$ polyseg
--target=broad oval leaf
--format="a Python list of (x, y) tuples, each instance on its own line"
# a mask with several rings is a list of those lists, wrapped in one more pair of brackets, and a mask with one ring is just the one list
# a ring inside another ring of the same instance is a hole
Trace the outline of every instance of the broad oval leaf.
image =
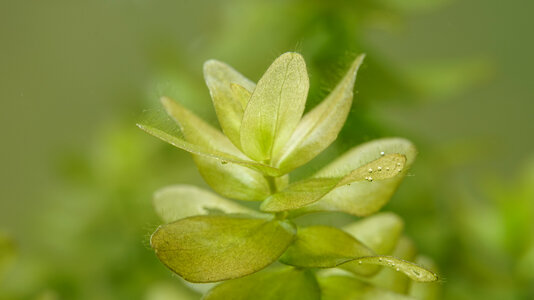
[(261, 205), (261, 210), (269, 212), (277, 212), (296, 209), (308, 205), (317, 201), (334, 189), (360, 181), (367, 181), (366, 184), (373, 184), (374, 181), (388, 179), (397, 176), (402, 170), (406, 161), (405, 155), (400, 154), (387, 154), (367, 164), (360, 166), (343, 177), (333, 178), (313, 178), (300, 181), (292, 184), (285, 189), (268, 197)]
[[(376, 255), (371, 249), (347, 233), (334, 227), (324, 226), (309, 226), (311, 227), (299, 228), (295, 241), (290, 245), (286, 251), (280, 258), (281, 262), (287, 264), (300, 267), (317, 268), (330, 268), (335, 267), (359, 257), (372, 256)], [(374, 268), (370, 272), (374, 272), (378, 269)]]
[(404, 223), (402, 219), (394, 213), (388, 212), (382, 212), (347, 225), (341, 228), (346, 232), (362, 242), (369, 247), (375, 252), (380, 255), (384, 255), (391, 254), (395, 248), (404, 229)]
[(273, 220), (232, 216), (196, 216), (183, 219), (176, 222), (161, 226), (157, 230), (151, 237), (151, 245), (159, 259), (170, 269), (190, 282), (214, 282), (241, 277), (259, 271), (277, 260), (293, 240), (296, 230), (293, 224), (288, 221)]
[(353, 94), (353, 90), (357, 72), (365, 56), (360, 54), (354, 61), (344, 77), (330, 94), (316, 107), (304, 116), (296, 128), (288, 142), (273, 160), (275, 165), (285, 172), (288, 172), (306, 163), (320, 153), (334, 141), (344, 124), (352, 106)]
[(319, 276), (317, 277), (322, 293), (322, 300), (378, 300), (376, 299), (385, 300), (413, 300), (417, 299), (409, 296), (396, 293), (378, 288), (363, 282), (354, 277), (343, 275), (331, 275), (327, 276)]
[(240, 147), (240, 129), (243, 116), (244, 108), (242, 101), (241, 95), (236, 95), (230, 85), (237, 84), (250, 94), (255, 89), (255, 84), (231, 67), (224, 63), (216, 60), (209, 60), (204, 63), (204, 75), (206, 83), (209, 89), (210, 93), (221, 128), (225, 134), (232, 142), (235, 146)]
[(315, 177), (319, 178), (324, 177), (338, 177), (348, 175), (353, 169), (373, 161), (384, 155), (394, 153), (402, 154), (406, 156), (406, 163), (401, 173), (394, 177), (378, 181), (366, 182), (357, 182), (334, 189), (318, 201), (301, 209), (301, 213), (321, 211), (339, 211), (358, 216), (366, 216), (378, 211), (387, 203), (394, 193), (412, 164), (416, 156), (416, 150), (412, 143), (407, 140), (400, 138), (387, 138), (369, 142), (353, 148), (317, 173)]
[(222, 198), (215, 194), (191, 185), (174, 185), (160, 189), (154, 194), (153, 201), (154, 206), (157, 213), (165, 223), (173, 222), (187, 217), (199, 215), (207, 215), (214, 212), (221, 212), (229, 214), (237, 213), (250, 214), (256, 214), (256, 211), (252, 210), (226, 199)]
[(228, 299), (237, 300), (247, 300), (251, 299), (258, 300), (269, 300), (273, 299), (282, 300), (294, 300), (296, 299), (317, 300), (321, 299), (321, 292), (314, 275), (310, 270), (290, 268), (285, 268), (277, 270), (265, 270), (249, 276), (224, 282), (215, 287), (204, 296), (202, 300), (224, 300)]
[(293, 132), (300, 120), (305, 106), (309, 85), (309, 81), (304, 60), (299, 53), (288, 52), (277, 58), (258, 82), (245, 109), (241, 126), (240, 135), (242, 150), (251, 158), (257, 161), (267, 161), (271, 159), (273, 153), (280, 151)]
[[(194, 160), (202, 176), (209, 185), (217, 192), (225, 197), (242, 200), (262, 200), (266, 198), (270, 192), (268, 183), (263, 175), (258, 172), (239, 165), (222, 163), (216, 159), (198, 155), (194, 155)], [(176, 102), (164, 97), (162, 101), (169, 115), (175, 119), (184, 135), (185, 139), (193, 143), (203, 146), (221, 150), (237, 156), (243, 156), (240, 152), (222, 133), (205, 122)]]
[(231, 163), (247, 167), (247, 168), (258, 171), (266, 175), (275, 177), (283, 175), (279, 169), (260, 163), (244, 158), (246, 159), (231, 154), (207, 147), (191, 143), (187, 141), (183, 138), (172, 134), (164, 130), (145, 124), (138, 123), (137, 126), (146, 132), (176, 147), (196, 155), (204, 156), (209, 158), (213, 158), (219, 161), (223, 164), (227, 163)]

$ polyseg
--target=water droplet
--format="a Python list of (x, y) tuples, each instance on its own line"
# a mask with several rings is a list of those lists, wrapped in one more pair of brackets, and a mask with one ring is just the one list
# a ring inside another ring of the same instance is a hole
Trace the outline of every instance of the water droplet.
[(371, 168), (369, 168), (368, 172), (371, 173), (372, 173), (373, 169)]
[(400, 271), (400, 268), (396, 268), (396, 271)]
[(373, 181), (373, 178), (372, 177), (368, 177), (368, 181), (371, 181), (369, 182)]
[(361, 265), (361, 264), (364, 262), (360, 261), (357, 263)]
[(223, 164), (223, 165), (228, 163), (229, 162), (223, 160), (222, 159), (221, 164)]
[(401, 166), (401, 163), (399, 162), (398, 161), (397, 166)]
[(382, 258), (379, 258), (379, 262), (382, 262)]
[(382, 171), (382, 167), (380, 166), (376, 169), (378, 169), (378, 171)]
[(391, 169), (388, 167), (386, 167), (386, 171), (389, 171)]
[(384, 156), (385, 154), (385, 152), (383, 151), (379, 153), (381, 154), (379, 155)]

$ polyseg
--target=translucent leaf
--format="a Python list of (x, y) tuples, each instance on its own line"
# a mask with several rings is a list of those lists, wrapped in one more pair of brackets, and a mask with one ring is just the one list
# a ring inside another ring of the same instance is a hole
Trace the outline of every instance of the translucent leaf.
[(139, 128), (152, 135), (176, 147), (194, 154), (216, 159), (220, 161), (222, 164), (231, 163), (244, 166), (261, 172), (266, 175), (273, 176), (280, 176), (282, 175), (279, 169), (260, 163), (248, 159), (244, 159), (228, 153), (223, 152), (213, 149), (188, 142), (183, 138), (169, 133), (165, 131), (146, 124), (136, 124)]
[(321, 152), (334, 141), (345, 122), (352, 105), (354, 84), (357, 72), (365, 56), (360, 54), (353, 63), (344, 77), (336, 87), (324, 101), (304, 116), (296, 128), (288, 142), (273, 160), (275, 165), (286, 172), (290, 171), (304, 164), (309, 161)]
[[(226, 164), (222, 163), (216, 159), (204, 156), (194, 155), (194, 160), (202, 176), (209, 185), (217, 192), (225, 197), (242, 200), (262, 200), (266, 198), (270, 192), (268, 183), (263, 175), (258, 172), (236, 164)], [(162, 101), (169, 115), (173, 117), (177, 122), (186, 140), (201, 146), (220, 150), (238, 156), (245, 158), (242, 154), (222, 133), (205, 122), (176, 102), (164, 97)]]
[(324, 177), (338, 177), (347, 175), (353, 170), (358, 167), (366, 164), (381, 157), (381, 153), (387, 154), (394, 153), (402, 154), (406, 156), (406, 163), (399, 175), (391, 178), (378, 181), (366, 182), (368, 181), (357, 182), (334, 189), (318, 201), (301, 209), (299, 213), (304, 213), (318, 211), (340, 211), (359, 216), (366, 216), (376, 212), (386, 204), (389, 200), (406, 174), (409, 168), (415, 159), (416, 153), (415, 147), (407, 140), (399, 138), (388, 138), (369, 142), (353, 148), (317, 173), (315, 177), (319, 178)]
[(231, 86), (233, 84), (237, 84), (250, 94), (255, 89), (255, 84), (231, 67), (224, 63), (214, 60), (210, 60), (204, 63), (204, 77), (210, 92), (219, 122), (224, 133), (232, 142), (235, 146), (240, 147), (240, 129), (244, 111), (243, 100), (240, 95), (236, 95)]
[(286, 268), (279, 270), (265, 270), (249, 276), (229, 281), (222, 283), (214, 288), (204, 296), (203, 300), (224, 300), (228, 299), (237, 300), (247, 300), (251, 299), (258, 300), (269, 300), (273, 299), (282, 300), (294, 300), (296, 299), (317, 300), (321, 299), (321, 292), (314, 275), (310, 270), (300, 270), (293, 268)]
[[(406, 294), (410, 283), (409, 278), (395, 268), (384, 268), (370, 280), (376, 286), (390, 290), (400, 293)], [(415, 259), (416, 253), (417, 251), (413, 242), (409, 238), (405, 237), (401, 237), (398, 242), (391, 256), (401, 259), (405, 261), (411, 261)]]
[(404, 223), (402, 219), (394, 213), (386, 212), (382, 212), (345, 226), (342, 229), (366, 245), (379, 255), (386, 255), (392, 253), (404, 229)]
[(367, 164), (360, 166), (343, 177), (331, 178), (313, 178), (297, 182), (292, 184), (282, 191), (270, 196), (262, 203), (261, 208), (263, 211), (276, 212), (296, 209), (315, 202), (319, 200), (328, 193), (334, 189), (349, 184), (360, 181), (367, 181), (366, 184), (372, 184), (377, 180), (383, 180), (397, 176), (402, 170), (406, 161), (405, 156), (400, 154), (387, 154)]
[[(425, 269), (407, 261), (396, 258), (392, 256), (378, 256), (370, 249), (353, 237), (337, 228), (324, 226), (314, 226), (306, 228), (299, 229), (296, 240), (286, 251), (281, 257), (280, 261), (287, 264), (300, 267), (313, 267), (328, 268), (340, 266), (345, 269), (345, 263), (360, 265), (368, 264), (388, 267), (398, 272), (402, 272), (413, 280), (425, 282), (433, 281), (437, 280), (437, 276), (433, 273)], [(350, 271), (363, 275), (370, 275), (376, 272), (377, 268), (369, 268), (365, 269), (363, 265), (362, 268), (346, 268)], [(402, 255), (405, 253), (398, 253)]]
[(376, 299), (385, 300), (415, 300), (415, 298), (385, 290), (374, 287), (350, 276), (338, 275), (332, 276), (319, 276), (317, 277), (322, 293), (322, 300), (378, 300)]
[(229, 214), (236, 213), (255, 214), (256, 212), (231, 201), (222, 198), (215, 194), (191, 185), (174, 185), (160, 189), (154, 194), (153, 203), (156, 211), (161, 218), (166, 223), (173, 222), (187, 217), (199, 215), (206, 215), (215, 212), (221, 212)]
[(334, 227), (324, 226), (310, 226), (312, 227), (299, 228), (295, 241), (289, 247), (284, 254), (280, 257), (280, 261), (286, 264), (301, 267), (308, 267), (331, 268), (352, 260), (356, 257), (372, 256), (376, 254), (373, 251), (350, 235), (341, 230)]
[(305, 62), (300, 54), (288, 52), (277, 58), (259, 81), (251, 97), (245, 110), (241, 126), (241, 145), (243, 150), (248, 156), (257, 161), (269, 161), (273, 153), (279, 152), (293, 132), (300, 120), (304, 109), (308, 91), (309, 83)]
[(245, 109), (252, 94), (251, 92), (244, 87), (238, 84), (233, 83), (229, 86), (231, 86), (232, 93), (234, 98), (238, 100), (241, 105), (243, 110)]
[[(439, 299), (440, 289), (440, 285), (436, 283), (424, 283), (412, 281), (410, 284), (409, 292), (408, 294), (413, 297), (417, 299), (430, 300), (435, 300)], [(435, 270), (436, 266), (433, 260), (425, 256), (418, 256), (416, 259), (416, 263), (423, 265), (431, 269)]]
[(151, 237), (151, 245), (159, 259), (170, 269), (190, 282), (214, 282), (236, 278), (257, 272), (277, 260), (293, 240), (296, 228), (289, 221), (272, 220), (231, 216), (214, 216), (194, 216), (161, 226), (157, 230)]
[[(342, 229), (370, 248), (378, 255), (388, 255), (392, 254), (398, 242), (404, 228), (404, 224), (401, 218), (392, 213), (379, 213), (343, 227)], [(381, 268), (368, 265), (363, 265), (356, 261), (352, 261), (342, 265), (340, 267), (355, 274), (369, 275), (378, 272)]]

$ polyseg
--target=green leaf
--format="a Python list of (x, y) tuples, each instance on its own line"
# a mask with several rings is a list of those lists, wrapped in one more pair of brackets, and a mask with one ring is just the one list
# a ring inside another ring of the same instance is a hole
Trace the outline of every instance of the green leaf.
[(259, 81), (249, 101), (244, 113), (240, 133), (241, 146), (244, 152), (251, 158), (257, 161), (267, 161), (283, 147), (293, 132), (300, 120), (305, 106), (309, 85), (309, 81), (304, 60), (300, 54), (288, 52), (277, 58)]
[[(409, 292), (408, 294), (413, 297), (417, 299), (431, 300), (435, 300), (439, 299), (440, 289), (440, 285), (435, 283), (424, 283), (412, 281), (410, 284)], [(416, 263), (423, 265), (431, 269), (435, 270), (436, 266), (433, 260), (425, 256), (418, 256), (416, 259)]]
[(189, 152), (193, 154), (216, 159), (222, 163), (220, 164), (231, 163), (244, 166), (251, 169), (259, 171), (266, 175), (278, 177), (282, 175), (279, 169), (260, 163), (248, 159), (244, 159), (228, 153), (219, 151), (215, 149), (210, 148), (191, 143), (185, 140), (185, 139), (169, 133), (165, 131), (146, 124), (136, 124), (139, 128), (152, 135), (176, 147)]
[[(404, 228), (404, 224), (401, 218), (392, 213), (380, 213), (343, 227), (343, 230), (360, 241), (374, 251), (377, 255), (387, 255), (392, 254), (398, 242)], [(374, 274), (380, 270), (379, 267), (361, 264), (357, 261), (351, 261), (340, 267), (355, 274), (368, 275)]]
[(166, 223), (173, 222), (187, 217), (199, 215), (206, 215), (215, 212), (221, 212), (229, 214), (235, 213), (252, 214), (256, 214), (256, 211), (252, 210), (228, 200), (222, 198), (215, 194), (191, 185), (174, 185), (160, 189), (154, 194), (153, 203), (156, 211), (161, 218)]
[(365, 55), (360, 55), (354, 61), (346, 74), (340, 82), (324, 101), (304, 116), (296, 128), (288, 142), (274, 159), (274, 165), (287, 172), (288, 172), (304, 164), (309, 161), (321, 152), (334, 141), (345, 122), (352, 105), (353, 95), (353, 90), (357, 72), (363, 60)]
[(356, 239), (347, 233), (334, 227), (324, 226), (310, 226), (312, 227), (299, 228), (295, 241), (291, 245), (280, 258), (281, 262), (287, 264), (300, 267), (317, 268), (332, 268), (352, 260), (356, 257), (363, 257), (376, 255), (373, 251)]
[[(242, 200), (263, 200), (270, 194), (269, 185), (263, 174), (239, 165), (233, 164), (223, 164), (216, 159), (199, 155), (194, 155), (193, 158), (202, 176), (209, 185), (217, 192), (225, 197)], [(186, 140), (195, 144), (206, 147), (223, 151), (239, 157), (245, 158), (243, 154), (219, 131), (208, 124), (186, 109), (176, 102), (164, 97), (162, 101), (169, 115), (173, 117), (179, 125), (182, 132)]]
[(151, 237), (151, 245), (159, 259), (170, 269), (190, 282), (214, 282), (241, 277), (259, 271), (277, 260), (293, 240), (296, 230), (293, 224), (288, 221), (272, 220), (231, 216), (194, 216), (161, 226), (157, 230)]
[(350, 276), (340, 275), (332, 275), (328, 276), (319, 276), (317, 277), (322, 293), (322, 300), (378, 300), (376, 299), (385, 300), (415, 300), (415, 298), (381, 289), (372, 286)]
[(334, 189), (318, 201), (308, 206), (302, 208), (296, 213), (305, 213), (321, 211), (340, 211), (359, 216), (367, 216), (381, 209), (389, 200), (394, 193), (410, 167), (414, 160), (416, 155), (415, 147), (407, 140), (399, 138), (387, 138), (373, 141), (363, 144), (352, 149), (328, 165), (314, 176), (318, 178), (325, 177), (338, 177), (347, 175), (356, 168), (380, 158), (383, 151), (385, 154), (396, 153), (406, 155), (406, 163), (401, 173), (394, 177), (378, 181), (367, 182), (368, 181), (357, 182)]
[(394, 213), (388, 212), (382, 212), (345, 226), (342, 229), (366, 245), (379, 255), (384, 255), (391, 254), (395, 248), (404, 228), (404, 223), (402, 219)]
[[(281, 257), (280, 261), (286, 264), (301, 267), (309, 267), (330, 268), (339, 266), (352, 272), (361, 275), (371, 275), (377, 272), (378, 268), (371, 267), (367, 265), (385, 266), (407, 275), (414, 280), (421, 281), (433, 281), (438, 279), (433, 273), (414, 264), (391, 256), (377, 256), (374, 252), (361, 242), (350, 235), (337, 228), (324, 226), (313, 226), (308, 228), (299, 229), (296, 240), (286, 251)], [(399, 252), (403, 257), (405, 253)]]
[(273, 299), (282, 300), (293, 300), (297, 299), (316, 300), (321, 299), (321, 292), (314, 275), (310, 270), (301, 270), (293, 268), (285, 268), (277, 270), (265, 270), (249, 276), (229, 281), (222, 283), (214, 288), (203, 297), (203, 300), (224, 300), (228, 299), (237, 300), (247, 300), (251, 299), (258, 300), (269, 300)]
[(204, 77), (210, 92), (219, 122), (224, 133), (232, 142), (235, 146), (240, 147), (240, 130), (244, 109), (243, 102), (242, 95), (236, 95), (234, 89), (232, 89), (232, 83), (241, 87), (250, 94), (255, 89), (255, 84), (231, 67), (226, 64), (216, 60), (207, 60), (204, 65)]
[(230, 86), (232, 91), (233, 97), (238, 100), (241, 105), (243, 110), (245, 109), (252, 94), (251, 92), (244, 87), (238, 84), (234, 83), (233, 82)]
[(383, 180), (397, 176), (402, 170), (406, 161), (405, 156), (400, 154), (388, 154), (381, 157), (352, 171), (343, 177), (331, 178), (313, 178), (297, 182), (292, 184), (282, 191), (268, 197), (261, 205), (261, 210), (269, 212), (277, 212), (296, 209), (308, 205), (317, 201), (334, 189), (349, 184), (360, 181), (367, 181), (366, 184), (372, 184), (377, 180)]

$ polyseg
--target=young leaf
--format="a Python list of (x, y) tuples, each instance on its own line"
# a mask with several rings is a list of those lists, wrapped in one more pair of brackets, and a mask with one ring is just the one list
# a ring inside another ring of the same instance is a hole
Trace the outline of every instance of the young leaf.
[(329, 276), (319, 276), (317, 277), (322, 293), (322, 300), (374, 300), (378, 299), (383, 300), (415, 300), (415, 298), (385, 290), (376, 288), (353, 277), (344, 275), (333, 275)]
[(406, 161), (405, 156), (400, 154), (388, 154), (377, 159), (352, 171), (343, 177), (331, 178), (313, 178), (297, 182), (292, 184), (280, 192), (270, 196), (261, 204), (261, 210), (269, 212), (276, 212), (296, 209), (308, 205), (317, 201), (334, 189), (349, 184), (360, 181), (367, 181), (367, 184), (373, 184), (374, 181), (387, 179), (397, 176), (402, 170)]
[(308, 91), (309, 83), (305, 62), (300, 54), (288, 52), (277, 58), (259, 81), (249, 101), (244, 113), (240, 133), (240, 138), (242, 149), (249, 157), (257, 161), (265, 161), (270, 160), (271, 156), (282, 148), (299, 122), (304, 109)]
[(244, 87), (238, 84), (234, 83), (233, 82), (230, 86), (232, 91), (233, 97), (238, 100), (242, 107), (243, 111), (245, 109), (252, 94), (251, 92)]
[(296, 128), (288, 142), (274, 159), (274, 165), (287, 172), (288, 172), (304, 164), (309, 161), (321, 152), (334, 141), (345, 122), (352, 105), (354, 83), (355, 81), (357, 72), (365, 56), (360, 54), (354, 61), (346, 74), (336, 87), (324, 101), (304, 116)]
[(373, 251), (352, 236), (335, 227), (323, 226), (310, 226), (312, 227), (299, 228), (295, 241), (291, 245), (280, 258), (281, 262), (287, 264), (300, 267), (316, 268), (332, 268), (352, 260), (356, 257), (363, 257), (376, 255)]
[(293, 224), (288, 221), (271, 220), (230, 216), (194, 216), (161, 226), (157, 230), (151, 237), (151, 245), (159, 259), (170, 269), (190, 282), (214, 282), (241, 277), (259, 271), (277, 260), (293, 240), (296, 230)]
[(180, 137), (171, 134), (165, 131), (146, 124), (137, 124), (138, 127), (148, 133), (176, 147), (189, 152), (193, 154), (215, 159), (219, 161), (223, 164), (227, 163), (231, 163), (244, 166), (250, 169), (256, 170), (270, 176), (280, 176), (282, 175), (279, 169), (260, 163), (248, 159), (244, 159), (231, 154), (191, 143)]
[(215, 287), (204, 296), (202, 300), (224, 300), (228, 299), (237, 300), (247, 300), (251, 299), (258, 300), (269, 300), (273, 299), (282, 300), (292, 300), (296, 299), (317, 300), (321, 299), (321, 293), (317, 282), (313, 273), (309, 270), (300, 270), (293, 268), (285, 268), (278, 270), (265, 270), (249, 276), (224, 282)]
[[(259, 172), (234, 164), (223, 164), (215, 159), (195, 155), (194, 160), (201, 174), (207, 183), (217, 192), (225, 197), (242, 200), (263, 200), (270, 194), (269, 185), (264, 176)], [(177, 122), (186, 139), (191, 142), (203, 146), (218, 149), (237, 156), (243, 156), (239, 150), (219, 131), (211, 126), (177, 103), (167, 98), (163, 98), (162, 101), (167, 111)]]
[[(399, 138), (389, 138), (372, 141), (353, 148), (317, 173), (315, 177), (319, 178), (324, 177), (338, 177), (347, 175), (354, 169), (381, 157), (383, 152), (385, 154), (396, 153), (406, 155), (406, 163), (401, 172), (397, 176), (375, 182), (373, 177), (373, 182), (357, 182), (337, 188), (331, 191), (320, 200), (308, 206), (302, 208), (296, 213), (306, 213), (320, 211), (340, 211), (359, 216), (366, 216), (376, 212), (386, 204), (389, 200), (406, 174), (409, 168), (415, 159), (416, 153), (415, 147), (407, 140)], [(373, 167), (373, 172), (377, 171)]]
[(210, 60), (204, 63), (204, 77), (210, 92), (219, 122), (224, 133), (232, 142), (235, 146), (240, 147), (240, 130), (244, 109), (243, 100), (242, 95), (236, 95), (234, 89), (231, 88), (232, 84), (237, 85), (250, 94), (255, 89), (255, 84), (231, 67), (224, 63), (214, 60)]
[(174, 185), (160, 189), (154, 194), (153, 203), (157, 213), (165, 223), (170, 223), (187, 217), (199, 215), (206, 215), (212, 212), (221, 212), (229, 214), (235, 213), (252, 214), (256, 214), (257, 212), (233, 202), (220, 197), (218, 195), (191, 185)]

